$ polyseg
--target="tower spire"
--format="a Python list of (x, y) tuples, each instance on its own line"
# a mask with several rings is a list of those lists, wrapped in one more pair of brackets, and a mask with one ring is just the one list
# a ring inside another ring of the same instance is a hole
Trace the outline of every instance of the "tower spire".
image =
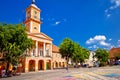
[(35, 0), (32, 0), (32, 4), (35, 4)]

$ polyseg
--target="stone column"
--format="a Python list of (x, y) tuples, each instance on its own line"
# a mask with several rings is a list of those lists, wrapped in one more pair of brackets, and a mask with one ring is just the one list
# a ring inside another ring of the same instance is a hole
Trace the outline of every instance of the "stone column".
[(56, 61), (54, 61), (54, 68), (56, 68)]
[(25, 62), (24, 66), (25, 64), (24, 69), (25, 73), (27, 73), (29, 69), (29, 59), (28, 61), (26, 58)]
[(55, 64), (54, 66), (54, 62), (52, 62), (52, 68), (54, 68)]
[(50, 45), (50, 56), (53, 57), (52, 54), (52, 42)]
[(35, 56), (38, 56), (38, 41), (36, 41), (36, 47)]
[(50, 66), (52, 71), (53, 68), (53, 65), (51, 60), (50, 64), (52, 65)]
[(43, 44), (44, 56), (46, 56), (46, 43)]
[(36, 60), (35, 63), (35, 71), (38, 71), (38, 60)]
[(46, 60), (44, 60), (44, 70), (46, 70)]
[(65, 67), (67, 67), (67, 62), (64, 62)]

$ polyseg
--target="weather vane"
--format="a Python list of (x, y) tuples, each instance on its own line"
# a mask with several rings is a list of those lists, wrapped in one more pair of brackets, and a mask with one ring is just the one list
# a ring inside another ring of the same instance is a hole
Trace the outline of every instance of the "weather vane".
[(35, 0), (32, 0), (32, 4), (35, 4)]

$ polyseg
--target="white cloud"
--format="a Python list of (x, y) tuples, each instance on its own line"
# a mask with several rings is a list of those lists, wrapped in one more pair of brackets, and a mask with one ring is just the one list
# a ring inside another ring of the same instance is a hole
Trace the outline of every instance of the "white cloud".
[(98, 48), (97, 45), (93, 45), (93, 48), (96, 48), (94, 49)]
[(112, 5), (113, 4), (115, 4), (108, 9), (111, 9), (112, 10), (116, 8), (120, 7), (120, 0), (111, 0)]
[(120, 45), (120, 40), (119, 41), (118, 39), (117, 44)]
[(111, 6), (107, 9), (105, 11), (106, 16), (109, 18), (111, 15), (111, 11), (119, 7), (120, 7), (120, 0), (110, 0)]
[(85, 44), (89, 44), (96, 43), (97, 42), (106, 40), (106, 37), (103, 35), (97, 35), (93, 38), (91, 38), (85, 42), (87, 43)]
[(52, 24), (50, 25), (56, 26), (62, 23), (64, 23), (68, 20), (66, 18), (58, 19), (51, 17), (53, 18), (47, 18), (47, 20)]
[(94, 38), (94, 39), (99, 41), (100, 40), (106, 40), (106, 37), (103, 35), (96, 35)]
[(106, 14), (108, 11), (108, 9), (106, 9), (105, 12)]
[(120, 40), (117, 41), (120, 42)]
[(85, 44), (90, 44), (94, 43), (94, 39), (92, 38), (91, 38), (85, 42), (87, 43)]
[(101, 41), (99, 42), (101, 46), (110, 46), (110, 43), (108, 43), (104, 41)]
[(97, 45), (95, 45), (87, 47), (90, 49), (94, 48), (95, 49), (99, 48), (98, 47)]
[(90, 46), (88, 48), (90, 49), (94, 47)]
[(120, 45), (117, 46), (120, 47)]
[(120, 47), (120, 40), (118, 40), (117, 43), (118, 47)]
[(105, 41), (111, 41), (113, 39), (108, 39), (104, 36), (106, 35), (97, 35), (92, 38), (88, 38), (90, 39), (86, 41), (86, 44), (91, 46), (87, 47), (90, 49), (94, 48), (92, 49), (98, 49), (96, 48), (102, 47), (108, 49), (114, 46), (109, 43)]
[(109, 39), (110, 42), (112, 39)]
[(61, 22), (60, 21), (56, 21), (55, 24), (55, 25), (59, 25)]
[[(89, 40), (86, 41), (86, 44), (90, 46), (87, 47), (90, 49), (94, 49), (101, 48), (110, 50), (111, 48), (120, 47), (120, 39), (115, 42), (114, 41), (116, 40), (112, 40), (112, 38), (107, 39), (104, 35), (98, 35), (94, 36), (94, 37), (89, 39)], [(108, 41), (108, 42), (107, 43), (107, 41)], [(114, 43), (114, 44), (113, 45), (113, 43)]]
[(112, 45), (111, 44), (110, 49), (116, 46)]
[[(53, 24), (55, 25), (58, 25), (67, 21), (65, 18), (62, 20), (57, 21)], [(54, 17), (53, 20), (55, 20)]]
[(107, 18), (109, 18), (111, 15), (112, 14), (107, 14)]

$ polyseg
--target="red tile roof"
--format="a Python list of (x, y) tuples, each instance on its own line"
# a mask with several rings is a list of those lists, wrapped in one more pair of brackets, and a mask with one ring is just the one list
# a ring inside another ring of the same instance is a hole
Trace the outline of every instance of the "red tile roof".
[(120, 47), (118, 48), (113, 48), (108, 52), (110, 53), (109, 56), (111, 58), (115, 58), (115, 56), (120, 55)]
[(52, 52), (60, 53), (59, 52), (59, 47), (55, 45), (52, 45)]

